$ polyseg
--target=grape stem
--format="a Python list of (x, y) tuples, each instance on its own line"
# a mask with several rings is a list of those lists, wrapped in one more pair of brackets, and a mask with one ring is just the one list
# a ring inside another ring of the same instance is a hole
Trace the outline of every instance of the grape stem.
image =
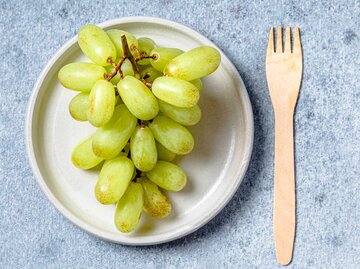
[(149, 88), (153, 87), (152, 86), (152, 83), (148, 81), (143, 78), (139, 79)]
[(149, 56), (144, 52), (141, 52), (137, 47), (133, 45), (131, 48), (131, 50), (136, 52), (137, 56), (135, 59), (133, 55), (132, 55), (128, 45), (126, 36), (122, 34), (121, 39), (121, 41), (124, 55), (122, 56), (117, 64), (110, 58), (109, 57), (108, 62), (114, 66), (115, 70), (110, 74), (105, 74), (104, 77), (107, 81), (110, 81), (119, 71), (120, 77), (121, 80), (125, 77), (121, 68), (127, 58), (130, 62), (132, 66), (134, 73), (135, 77), (143, 82), (146, 86), (150, 88), (152, 87), (152, 83), (146, 80), (145, 79), (151, 76), (148, 72), (143, 78), (141, 78), (138, 66), (137, 67), (137, 62), (143, 59), (148, 58), (153, 58), (153, 60), (156, 56), (157, 55)]
[(156, 56), (154, 55), (147, 55), (145, 52), (143, 53), (135, 59), (136, 61), (137, 62), (144, 59), (156, 59)]
[(148, 72), (141, 78), (145, 80), (146, 79), (150, 77), (150, 73)]
[(142, 54), (140, 50), (134, 45), (131, 47), (131, 50), (136, 52), (137, 57), (141, 57)]
[(138, 79), (140, 78), (140, 73), (136, 63), (136, 61), (132, 54), (131, 53), (128, 45), (126, 36), (124, 35), (122, 35), (121, 38), (123, 51), (124, 53), (124, 57), (126, 57), (131, 62), (133, 70), (134, 70), (135, 77)]
[(105, 74), (104, 76), (106, 80), (110, 81), (117, 73), (118, 72), (120, 73), (120, 77), (122, 78), (124, 77), (123, 72), (121, 69), (122, 64), (123, 64), (126, 59), (126, 58), (124, 55), (119, 61), (117, 65), (110, 57), (108, 60), (108, 62), (112, 64), (115, 68), (114, 72), (110, 74)]
[(136, 52), (136, 56), (135, 61), (137, 62), (144, 59), (154, 59), (155, 55), (149, 55), (145, 52), (141, 52), (134, 44), (131, 48), (131, 50)]
[(124, 76), (123, 72), (121, 68), (122, 65), (126, 59), (126, 58), (124, 55), (119, 61), (117, 65), (115, 65), (115, 69), (120, 73), (120, 78), (122, 79)]

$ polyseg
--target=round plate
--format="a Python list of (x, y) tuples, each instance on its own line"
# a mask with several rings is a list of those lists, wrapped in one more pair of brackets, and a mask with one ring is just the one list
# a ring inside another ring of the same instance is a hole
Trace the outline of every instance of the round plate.
[[(200, 228), (216, 215), (229, 201), (242, 181), (250, 159), (253, 143), (253, 117), (251, 105), (243, 82), (236, 69), (227, 57), (221, 52), (222, 60), (217, 71), (203, 79), (204, 88), (200, 102), (203, 114), (202, 119), (198, 125), (190, 128), (195, 140), (194, 150), (188, 155), (179, 158), (177, 162), (185, 171), (188, 177), (188, 184), (181, 192), (168, 194), (173, 206), (171, 215), (163, 219), (153, 219), (144, 214), (136, 230), (129, 234), (122, 234), (116, 228), (113, 221), (115, 205), (107, 206), (98, 203), (94, 195), (94, 188), (99, 170), (84, 171), (76, 168), (71, 164), (70, 155), (75, 145), (95, 129), (86, 122), (78, 122), (72, 119), (68, 111), (68, 102), (78, 93), (63, 88), (58, 81), (57, 74), (60, 68), (69, 62), (88, 61), (82, 54), (77, 42), (77, 37), (74, 37), (59, 50), (43, 70), (34, 88), (30, 101), (26, 125), (26, 141), (30, 163), (41, 188), (48, 198), (60, 212), (72, 222), (90, 233), (113, 242), (132, 245), (147, 245), (167, 242), (184, 236)], [(206, 38), (193, 30), (172, 21), (149, 17), (127, 17), (106, 22), (98, 25), (105, 29), (121, 29), (132, 33), (137, 37), (147, 36), (153, 39), (160, 47), (176, 47), (186, 51), (195, 47), (203, 45), (216, 46)]]

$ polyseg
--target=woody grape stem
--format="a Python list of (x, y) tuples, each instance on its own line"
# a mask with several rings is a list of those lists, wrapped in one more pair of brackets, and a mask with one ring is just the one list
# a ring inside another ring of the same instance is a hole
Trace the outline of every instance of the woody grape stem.
[(132, 54), (131, 53), (128, 45), (126, 36), (124, 35), (122, 35), (121, 38), (123, 51), (124, 53), (124, 57), (126, 57), (131, 62), (133, 70), (134, 70), (135, 77), (138, 79), (140, 78), (140, 73), (136, 63), (136, 61)]

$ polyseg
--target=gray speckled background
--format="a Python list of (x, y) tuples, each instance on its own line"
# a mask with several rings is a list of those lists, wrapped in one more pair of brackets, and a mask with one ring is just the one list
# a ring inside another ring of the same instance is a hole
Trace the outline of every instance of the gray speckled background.
[[(124, 4), (120, 1), (26, 1), (0, 0), (1, 85), (0, 92), (0, 226), (0, 268), (251, 268), (276, 268), (272, 233), (273, 151), (273, 113), (265, 82), (264, 59), (269, 26), (282, 24), (301, 27), (304, 58), (304, 71), (302, 87), (296, 113), (297, 212), (298, 226), (293, 262), (289, 268), (360, 268), (360, 213), (359, 203), (360, 102), (360, 0), (318, 1), (230, 1), (205, 1), (196, 5), (191, 1), (128, 1)], [(24, 123), (28, 100), (36, 79), (53, 54), (86, 23), (96, 23), (115, 18), (134, 15), (157, 16), (177, 21), (193, 28), (211, 39), (226, 53), (236, 66), (244, 80), (252, 102), (255, 119), (255, 144), (251, 163), (245, 179), (235, 196), (224, 210), (207, 225), (191, 235), (171, 243), (150, 247), (128, 247), (105, 242), (88, 234), (71, 224), (49, 203), (38, 187), (27, 160), (24, 141)]]

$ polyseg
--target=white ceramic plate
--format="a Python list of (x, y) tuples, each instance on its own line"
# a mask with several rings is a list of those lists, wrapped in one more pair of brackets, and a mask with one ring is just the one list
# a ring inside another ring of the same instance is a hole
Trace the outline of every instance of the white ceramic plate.
[[(129, 234), (123, 234), (117, 231), (113, 221), (115, 206), (100, 205), (95, 199), (93, 190), (97, 179), (98, 171), (83, 171), (75, 168), (70, 161), (71, 152), (77, 143), (94, 130), (87, 122), (83, 123), (73, 120), (68, 111), (68, 102), (78, 93), (62, 88), (57, 79), (57, 74), (60, 68), (67, 63), (79, 61), (89, 61), (82, 55), (75, 36), (57, 52), (42, 72), (34, 88), (30, 101), (26, 125), (26, 141), (30, 163), (41, 188), (48, 198), (60, 212), (72, 222), (92, 234), (113, 242), (132, 245), (146, 245), (162, 243), (182, 237), (200, 228), (216, 215), (229, 201), (242, 181), (250, 159), (253, 143), (253, 114), (247, 92), (240, 76), (230, 60), (222, 53), (221, 65), (216, 72), (203, 79), (204, 88), (200, 102), (203, 113), (202, 121), (190, 130), (195, 138), (195, 147), (192, 153), (178, 160), (178, 164), (185, 170), (188, 176), (188, 184), (182, 192), (168, 194), (173, 206), (173, 211), (169, 217), (159, 220), (150, 218), (144, 213), (137, 229)], [(105, 29), (116, 28), (131, 32), (137, 37), (147, 36), (153, 39), (159, 46), (174, 47), (186, 50), (202, 45), (216, 46), (202, 35), (182, 25), (171, 21), (149, 17), (129, 17), (109, 21), (99, 25)]]

